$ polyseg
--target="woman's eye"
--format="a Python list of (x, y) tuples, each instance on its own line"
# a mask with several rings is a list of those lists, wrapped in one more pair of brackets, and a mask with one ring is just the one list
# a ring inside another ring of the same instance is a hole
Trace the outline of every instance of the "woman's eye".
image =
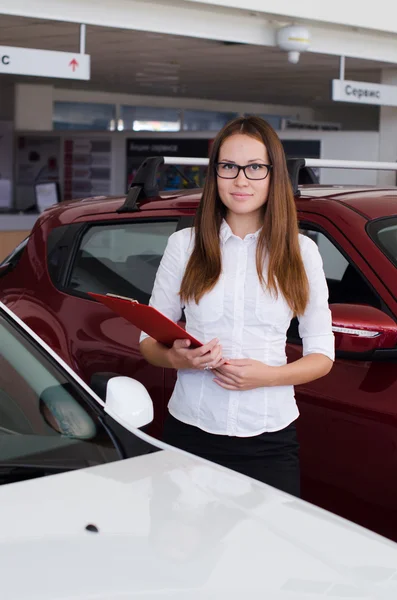
[(250, 170), (256, 171), (260, 170), (264, 168), (264, 165), (254, 163), (249, 166)]
[(222, 170), (226, 170), (228, 171), (236, 169), (236, 165), (234, 164), (227, 164), (225, 163), (221, 165)]

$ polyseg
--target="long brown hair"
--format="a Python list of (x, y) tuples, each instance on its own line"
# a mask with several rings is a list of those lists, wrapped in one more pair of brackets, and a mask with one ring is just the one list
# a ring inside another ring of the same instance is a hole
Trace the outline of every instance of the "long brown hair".
[(194, 226), (195, 232), (194, 248), (188, 262), (181, 285), (180, 295), (183, 302), (193, 299), (198, 303), (203, 295), (214, 287), (220, 276), (222, 268), (219, 236), (221, 224), (226, 215), (226, 208), (219, 197), (215, 167), (221, 146), (227, 138), (237, 133), (248, 135), (262, 142), (266, 147), (272, 167), (267, 201), (264, 206), (263, 224), (258, 239), (256, 254), (256, 268), (261, 285), (265, 285), (265, 279), (263, 275), (265, 256), (268, 252), (267, 288), (277, 297), (280, 291), (295, 315), (303, 314), (308, 302), (309, 294), (309, 286), (300, 251), (298, 235), (298, 223), (295, 202), (289, 177), (283, 147), (276, 133), (270, 125), (260, 117), (250, 116), (236, 118), (224, 126), (213, 142), (202, 198), (196, 214)]

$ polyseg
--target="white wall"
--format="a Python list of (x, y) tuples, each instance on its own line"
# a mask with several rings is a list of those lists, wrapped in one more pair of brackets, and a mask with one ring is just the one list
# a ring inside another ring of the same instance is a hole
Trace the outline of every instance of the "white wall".
[[(338, 131), (334, 132), (280, 132), (280, 139), (295, 139), (318, 140), (321, 142), (321, 154), (320, 158), (329, 159), (361, 160), (370, 161), (377, 161), (379, 153), (379, 136), (378, 132), (353, 132)], [(377, 181), (377, 171), (342, 169), (320, 169), (320, 183), (324, 184), (363, 185), (376, 185)]]
[[(380, 120), (379, 127), (380, 137), (379, 160), (397, 161), (397, 107), (385, 106), (380, 107)], [(382, 71), (381, 84), (397, 86), (397, 69), (390, 69)], [(396, 185), (396, 173), (390, 172), (379, 172), (377, 181), (379, 185)]]
[[(322, 144), (321, 158), (355, 160), (377, 161), (379, 152), (379, 134), (376, 132), (329, 132), (329, 135), (324, 137)], [(321, 169), (320, 178), (321, 183), (346, 184), (357, 184), (376, 185), (377, 181), (377, 172), (368, 170), (332, 169)]]

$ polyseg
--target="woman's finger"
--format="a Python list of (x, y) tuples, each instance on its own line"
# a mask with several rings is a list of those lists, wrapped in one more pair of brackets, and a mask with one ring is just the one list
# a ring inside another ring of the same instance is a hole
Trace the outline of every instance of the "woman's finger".
[(222, 356), (222, 347), (220, 346), (216, 346), (211, 353), (211, 359), (210, 363), (211, 367), (214, 367), (219, 361), (219, 360)]
[(213, 367), (214, 370), (219, 368), (224, 364), (226, 360), (225, 358), (221, 356), (218, 361)]
[(239, 372), (236, 373), (235, 371), (230, 369), (229, 365), (224, 364), (218, 371), (220, 377), (222, 377), (228, 380), (233, 381), (233, 383), (239, 383), (241, 379), (241, 373)]
[(226, 384), (235, 386), (238, 385), (238, 382), (233, 378), (229, 376), (223, 374), (218, 371), (216, 373), (216, 378)]
[(211, 341), (196, 349), (192, 350), (192, 354), (195, 358), (200, 357), (201, 357), (212, 351), (214, 347), (216, 347), (219, 343), (219, 339), (215, 338), (211, 340)]
[(222, 353), (222, 348), (218, 344), (212, 351), (201, 357), (196, 359), (195, 368), (200, 369), (204, 369), (205, 367), (212, 368), (216, 365)]
[(216, 379), (214, 379), (214, 382), (219, 386), (225, 389), (233, 391), (238, 391), (239, 389), (234, 385), (230, 385)]

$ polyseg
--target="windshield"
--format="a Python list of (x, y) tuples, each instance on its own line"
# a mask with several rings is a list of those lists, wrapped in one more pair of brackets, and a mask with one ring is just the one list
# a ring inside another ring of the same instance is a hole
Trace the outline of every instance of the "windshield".
[[(32, 476), (91, 466), (119, 459), (120, 455), (100, 421), (96, 409), (89, 403), (94, 401), (53, 361), (45, 353), (32, 339), (9, 318), (0, 312), (0, 484), (9, 482), (9, 473), (18, 480)], [(26, 469), (26, 477), (19, 474)]]
[(397, 216), (393, 217), (390, 217), (371, 222), (368, 227), (368, 232), (371, 237), (393, 264), (397, 267)]

